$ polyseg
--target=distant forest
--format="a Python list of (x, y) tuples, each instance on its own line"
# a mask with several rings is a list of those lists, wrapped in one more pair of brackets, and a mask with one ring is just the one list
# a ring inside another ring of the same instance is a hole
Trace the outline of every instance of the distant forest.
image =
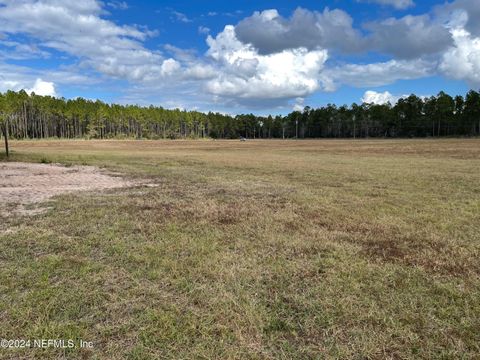
[(153, 139), (206, 138), (314, 138), (356, 138), (379, 137), (383, 138), (406, 137), (480, 136), (480, 93), (472, 90), (465, 97), (459, 96), (453, 98), (442, 91), (436, 97), (423, 98), (413, 95), (399, 100), (395, 105), (355, 104), (348, 106), (329, 105), (315, 109), (307, 107), (302, 111), (295, 111), (285, 116), (265, 117), (250, 114), (231, 116), (218, 113), (204, 113), (196, 111), (168, 110), (161, 107), (110, 104), (78, 98), (73, 100), (28, 94), (24, 91), (17, 92), (9, 91), (0, 95), (0, 123), (4, 124), (10, 137), (16, 139), (63, 138), (90, 138), (99, 139), (122, 138)]

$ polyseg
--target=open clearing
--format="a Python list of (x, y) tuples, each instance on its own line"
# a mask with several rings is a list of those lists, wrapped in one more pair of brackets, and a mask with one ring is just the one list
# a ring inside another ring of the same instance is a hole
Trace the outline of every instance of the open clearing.
[(0, 214), (0, 339), (80, 339), (93, 342), (93, 349), (0, 349), (0, 359), (98, 358), (103, 359), (316, 359), (321, 358), (390, 359), (471, 359), (480, 357), (480, 139), (443, 140), (309, 141), (12, 141), (13, 162), (47, 162), (64, 164), (63, 172), (80, 166), (94, 166), (106, 173), (122, 174), (123, 182), (148, 182), (156, 187), (134, 187), (63, 194), (50, 199), (48, 211), (32, 216)]

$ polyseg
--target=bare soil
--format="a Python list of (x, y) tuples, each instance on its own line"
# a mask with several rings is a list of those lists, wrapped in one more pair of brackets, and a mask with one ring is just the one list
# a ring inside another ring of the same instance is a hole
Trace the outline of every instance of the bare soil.
[(56, 164), (45, 164), (29, 163), (9, 162), (0, 164), (0, 214), (7, 215), (14, 213), (33, 214), (43, 211), (31, 205), (44, 202), (58, 195), (83, 191), (99, 191), (132, 186), (133, 183), (111, 173), (106, 172), (92, 166), (72, 166), (68, 167)]

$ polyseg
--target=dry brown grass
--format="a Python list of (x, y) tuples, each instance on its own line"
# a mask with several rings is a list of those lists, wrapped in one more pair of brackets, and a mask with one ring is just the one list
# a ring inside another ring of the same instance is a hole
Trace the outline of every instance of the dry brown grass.
[[(13, 142), (14, 159), (95, 165), (124, 173), (127, 178), (141, 178), (157, 185), (98, 194), (78, 194), (56, 198), (49, 213), (32, 218), (10, 218), (1, 225), (0, 298), (3, 337), (20, 338), (30, 337), (80, 338), (95, 342), (94, 351), (68, 350), (68, 357), (151, 359), (162, 358), (286, 358), (370, 358), (374, 359), (475, 358), (480, 355), (480, 261), (480, 139), (451, 140), (345, 141), (102, 141), (51, 141)], [(60, 355), (57, 350), (0, 351), (0, 357), (54, 358)]]

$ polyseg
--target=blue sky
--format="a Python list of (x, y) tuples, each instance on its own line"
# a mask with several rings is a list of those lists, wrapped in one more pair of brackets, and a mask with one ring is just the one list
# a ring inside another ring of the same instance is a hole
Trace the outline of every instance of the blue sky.
[(41, 94), (74, 98), (78, 96), (110, 102), (155, 105), (231, 113), (283, 114), (307, 106), (315, 107), (331, 103), (342, 105), (365, 101), (378, 103), (391, 102), (411, 93), (423, 96), (436, 95), (441, 89), (455, 96), (480, 86), (480, 14), (478, 0), (430, 1), (408, 0), (283, 1), (192, 1), (0, 0), (0, 91), (23, 89)]

